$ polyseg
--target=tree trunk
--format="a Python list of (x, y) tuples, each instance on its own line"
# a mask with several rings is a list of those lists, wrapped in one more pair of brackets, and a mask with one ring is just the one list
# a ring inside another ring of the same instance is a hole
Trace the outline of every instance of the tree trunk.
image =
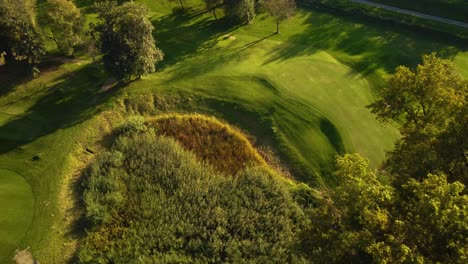
[(179, 0), (179, 2), (181, 6), (182, 9), (185, 9), (183, 4), (183, 0)]
[(277, 22), (276, 25), (277, 25), (276, 30), (276, 34), (279, 34), (280, 32), (279, 28), (280, 22)]
[(218, 21), (216, 13), (214, 6), (212, 9), (212, 12), (216, 21), (217, 19)]

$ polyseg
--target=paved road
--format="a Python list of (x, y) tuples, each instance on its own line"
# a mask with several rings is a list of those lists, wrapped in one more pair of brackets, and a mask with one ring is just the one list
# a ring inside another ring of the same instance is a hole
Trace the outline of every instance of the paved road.
[(465, 23), (453, 20), (435, 16), (425, 14), (408, 10), (404, 9), (402, 9), (390, 6), (376, 3), (370, 1), (362, 0), (349, 0), (356, 3), (378, 7), (384, 9), (393, 11), (404, 14), (412, 15), (418, 17), (424, 18), (430, 20), (436, 21), (461, 27), (468, 28), (468, 23)]

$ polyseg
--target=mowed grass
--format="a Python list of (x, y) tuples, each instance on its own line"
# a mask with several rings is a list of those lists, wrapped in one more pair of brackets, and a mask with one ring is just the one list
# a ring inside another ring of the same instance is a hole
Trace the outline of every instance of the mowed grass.
[(252, 146), (246, 137), (238, 130), (212, 117), (200, 115), (190, 115), (170, 114), (153, 118), (147, 122), (147, 126), (155, 128), (157, 134), (167, 136), (175, 139), (186, 149), (194, 153), (199, 159), (209, 163), (220, 173), (234, 175), (248, 165), (265, 165), (264, 160)]
[[(265, 120), (279, 145), (280, 150), (289, 160), (298, 177), (307, 182), (320, 181), (330, 184), (334, 181), (332, 175), (334, 155), (346, 152), (358, 152), (370, 158), (376, 167), (384, 158), (384, 151), (390, 149), (397, 136), (396, 128), (382, 127), (365, 107), (372, 102), (373, 98), (370, 86), (366, 79), (351, 68), (339, 62), (327, 53), (322, 51), (285, 60), (272, 60), (275, 51), (282, 46), (284, 42), (265, 39), (259, 42), (257, 38), (247, 35), (235, 34), (231, 37), (220, 36), (215, 46), (186, 59), (186, 63), (165, 69), (162, 74), (149, 76), (141, 83), (131, 84), (131, 91), (148, 88), (177, 90), (193, 93), (227, 103), (226, 105), (219, 104), (215, 106), (218, 112), (229, 114), (234, 106), (254, 114), (260, 119)], [(242, 124), (244, 116), (233, 116), (230, 120)]]
[(31, 187), (21, 175), (9, 170), (0, 169), (0, 242), (0, 263), (6, 263), (12, 256), (12, 252), (16, 249), (30, 227), (32, 222), (32, 212), (34, 200)]
[[(186, 5), (195, 7), (183, 16), (171, 12), (178, 5), (160, 1), (147, 0), (156, 29), (155, 36), (167, 56), (156, 73), (134, 82), (121, 90), (98, 93), (107, 76), (103, 72), (102, 65), (91, 65), (88, 57), (72, 62), (43, 69), (43, 75), (33, 80), (20, 80), (14, 83), (0, 82), (0, 163), (2, 168), (19, 172), (30, 185), (34, 193), (33, 224), (18, 244), (18, 248), (30, 247), (35, 257), (42, 263), (63, 263), (75, 249), (69, 244), (75, 232), (66, 222), (73, 218), (63, 207), (73, 199), (62, 191), (76, 165), (73, 157), (77, 151), (83, 154), (84, 134), (90, 133), (98, 139), (102, 130), (90, 128), (87, 121), (124, 94), (131, 99), (148, 93), (175, 94), (185, 98), (200, 99), (200, 111), (216, 115), (243, 128), (256, 137), (256, 144), (273, 146), (301, 181), (334, 185), (332, 172), (334, 155), (346, 152), (360, 152), (369, 157), (375, 168), (383, 160), (385, 149), (389, 149), (397, 136), (394, 126), (382, 127), (365, 108), (384, 84), (384, 78), (398, 65), (415, 66), (423, 53), (437, 52), (444, 57), (454, 59), (459, 71), (466, 74), (468, 53), (465, 45), (390, 25), (376, 24), (368, 21), (299, 9), (297, 15), (281, 24), (281, 35), (272, 35), (275, 29), (274, 20), (264, 15), (257, 16), (253, 25), (238, 27), (221, 26), (204, 10), (200, 0), (188, 1)], [(92, 1), (82, 0), (79, 4), (85, 9)], [(37, 153), (42, 158), (38, 161), (31, 160)]]

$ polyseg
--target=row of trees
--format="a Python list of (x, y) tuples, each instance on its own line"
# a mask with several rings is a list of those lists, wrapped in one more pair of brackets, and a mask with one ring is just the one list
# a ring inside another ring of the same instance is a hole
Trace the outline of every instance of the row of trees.
[(280, 33), (279, 28), (280, 23), (294, 14), (296, 6), (295, 0), (225, 0), (204, 0), (206, 7), (213, 15), (217, 19), (216, 9), (219, 7), (223, 7), (226, 16), (237, 22), (251, 24), (259, 9), (263, 9), (273, 17), (274, 17), (277, 25), (276, 33)]
[[(129, 80), (133, 76), (140, 77), (145, 74), (154, 72), (156, 63), (163, 59), (163, 53), (156, 46), (152, 33), (154, 27), (147, 18), (148, 10), (132, 1), (118, 5), (116, 1), (99, 1), (93, 4), (100, 20), (97, 24), (91, 23), (91, 30), (85, 34), (83, 30), (84, 18), (72, 1), (66, 0), (48, 0), (45, 15), (41, 20), (42, 26), (37, 22), (36, 0), (0, 0), (0, 53), (4, 54), (6, 63), (21, 62), (30, 66), (34, 72), (38, 72), (37, 66), (45, 52), (43, 38), (53, 41), (62, 55), (73, 55), (77, 47), (87, 44), (89, 50), (94, 59), (98, 51), (102, 53), (106, 69), (120, 80)], [(206, 6), (217, 19), (216, 10), (219, 6), (223, 6), (226, 15), (241, 22), (252, 23), (258, 8), (262, 7), (276, 19), (277, 28), (276, 32), (279, 33), (279, 24), (294, 13), (295, 7), (295, 0), (265, 0), (261, 1), (249, 0), (205, 0)], [(183, 0), (179, 0), (180, 4), (184, 9)]]
[(66, 0), (47, 0), (45, 16), (38, 19), (36, 11), (36, 0), (0, 0), (0, 52), (4, 57), (7, 64), (19, 63), (30, 66), (34, 73), (38, 73), (38, 65), (45, 51), (43, 38), (50, 40), (55, 44), (62, 55), (73, 55), (77, 47), (87, 45), (93, 59), (97, 52), (102, 52), (106, 69), (120, 80), (129, 80), (132, 75), (139, 76), (155, 71), (155, 64), (162, 59), (163, 53), (156, 47), (152, 32), (154, 28), (147, 18), (148, 13), (147, 9), (133, 2), (128, 2), (118, 6), (116, 1), (99, 1), (94, 6), (98, 14), (100, 22), (96, 24), (91, 24), (91, 30), (85, 33), (83, 29), (84, 23), (84, 18), (72, 1)]

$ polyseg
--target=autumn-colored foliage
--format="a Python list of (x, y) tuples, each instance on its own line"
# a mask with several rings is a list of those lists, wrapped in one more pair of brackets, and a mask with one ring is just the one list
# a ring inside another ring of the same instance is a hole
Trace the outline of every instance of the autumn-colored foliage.
[(158, 117), (148, 122), (148, 124), (154, 127), (158, 134), (174, 138), (185, 148), (193, 152), (200, 159), (208, 162), (214, 166), (217, 171), (228, 174), (234, 174), (246, 167), (249, 164), (264, 164), (263, 160), (253, 147), (246, 137), (241, 132), (226, 124), (225, 124), (214, 118), (200, 115), (169, 115)]

